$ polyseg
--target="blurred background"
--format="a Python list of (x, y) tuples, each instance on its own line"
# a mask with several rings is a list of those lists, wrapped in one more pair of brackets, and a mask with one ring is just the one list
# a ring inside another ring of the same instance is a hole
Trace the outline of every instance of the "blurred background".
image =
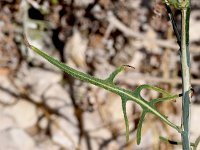
[[(25, 46), (23, 37), (26, 35), (30, 43), (70, 66), (77, 69), (100, 78), (106, 78), (115, 68), (125, 64), (135, 67), (135, 69), (128, 69), (119, 75), (116, 81), (118, 86), (133, 90), (140, 84), (151, 84), (162, 88), (172, 93), (181, 93), (181, 77), (179, 48), (165, 9), (160, 0), (0, 0), (0, 7), (0, 150), (179, 150), (182, 146), (173, 146), (159, 140), (159, 136), (169, 137), (169, 139), (181, 141), (180, 135), (153, 115), (147, 115), (142, 129), (142, 140), (140, 145), (136, 145), (136, 131), (141, 112), (141, 108), (133, 102), (128, 102), (127, 109), (131, 133), (129, 142), (126, 144), (125, 130), (120, 97), (104, 90), (75, 79), (59, 70), (34, 53)], [(191, 104), (191, 139), (193, 143), (200, 134), (199, 124), (200, 120), (200, 52), (200, 0), (192, 0), (192, 4), (190, 36), (191, 66), (191, 82), (195, 92)], [(165, 114), (170, 120), (178, 125), (181, 125), (181, 98), (170, 102), (160, 103), (157, 107), (161, 113)], [(162, 96), (158, 93), (150, 90), (143, 90), (142, 95), (148, 100)], [(180, 30), (180, 12), (173, 9), (174, 14)]]

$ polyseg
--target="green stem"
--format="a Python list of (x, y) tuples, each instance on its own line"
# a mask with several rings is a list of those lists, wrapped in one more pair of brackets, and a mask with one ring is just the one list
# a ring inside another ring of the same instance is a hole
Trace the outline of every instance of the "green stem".
[(189, 132), (190, 132), (189, 128), (190, 110), (190, 99), (189, 92), (191, 88), (190, 77), (190, 62), (189, 43), (189, 27), (190, 11), (190, 7), (186, 7), (181, 9), (182, 17), (182, 21), (181, 40), (181, 58), (182, 76), (182, 85), (183, 83), (182, 90), (183, 95), (182, 104), (182, 117), (183, 115), (182, 121), (182, 125), (183, 131), (181, 134), (182, 136), (183, 150), (188, 150), (190, 149), (190, 145)]

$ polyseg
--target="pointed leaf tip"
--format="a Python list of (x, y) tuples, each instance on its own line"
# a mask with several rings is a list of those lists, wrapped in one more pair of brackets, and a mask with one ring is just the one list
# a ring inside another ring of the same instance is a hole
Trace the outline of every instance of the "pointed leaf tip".
[(124, 117), (125, 124), (126, 130), (126, 142), (130, 141), (129, 140), (129, 124), (127, 115), (126, 110), (126, 104), (127, 100), (123, 98), (122, 99), (122, 109)]
[(147, 112), (145, 111), (143, 111), (138, 124), (137, 133), (137, 145), (139, 145), (141, 141), (141, 136), (142, 126), (145, 116)]
[(121, 65), (123, 66), (119, 67), (110, 74), (110, 76), (105, 80), (111, 83), (113, 83), (114, 80), (117, 75), (122, 71), (129, 67), (130, 68), (136, 69), (132, 66), (128, 65)]
[(122, 67), (120, 67), (118, 68), (112, 72), (108, 78), (105, 80), (111, 83), (113, 83), (114, 80), (117, 75), (123, 70), (125, 69)]

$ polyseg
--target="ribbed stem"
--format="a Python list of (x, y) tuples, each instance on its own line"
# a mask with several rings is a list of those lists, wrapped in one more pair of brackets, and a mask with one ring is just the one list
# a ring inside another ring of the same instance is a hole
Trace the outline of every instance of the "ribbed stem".
[(190, 119), (190, 100), (189, 91), (191, 90), (190, 75), (190, 62), (189, 43), (189, 27), (190, 11), (190, 7), (186, 8), (184, 8), (181, 10), (182, 16), (182, 20), (181, 39), (181, 58), (182, 76), (182, 85), (183, 83), (182, 90), (183, 95), (182, 104), (182, 125), (183, 131), (181, 135), (182, 135), (183, 150), (190, 150), (190, 140), (189, 135), (190, 131), (189, 127)]

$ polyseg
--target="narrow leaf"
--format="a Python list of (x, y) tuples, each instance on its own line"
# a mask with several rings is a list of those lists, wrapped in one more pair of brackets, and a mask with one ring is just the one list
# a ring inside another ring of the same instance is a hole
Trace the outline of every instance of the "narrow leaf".
[(139, 145), (141, 141), (141, 136), (142, 126), (146, 113), (147, 112), (143, 111), (140, 118), (138, 125), (137, 132), (137, 144)]
[(122, 109), (124, 117), (125, 124), (126, 130), (126, 140), (128, 143), (129, 139), (129, 124), (127, 115), (126, 110), (126, 102), (127, 102), (126, 98), (122, 97), (121, 96), (122, 102)]

